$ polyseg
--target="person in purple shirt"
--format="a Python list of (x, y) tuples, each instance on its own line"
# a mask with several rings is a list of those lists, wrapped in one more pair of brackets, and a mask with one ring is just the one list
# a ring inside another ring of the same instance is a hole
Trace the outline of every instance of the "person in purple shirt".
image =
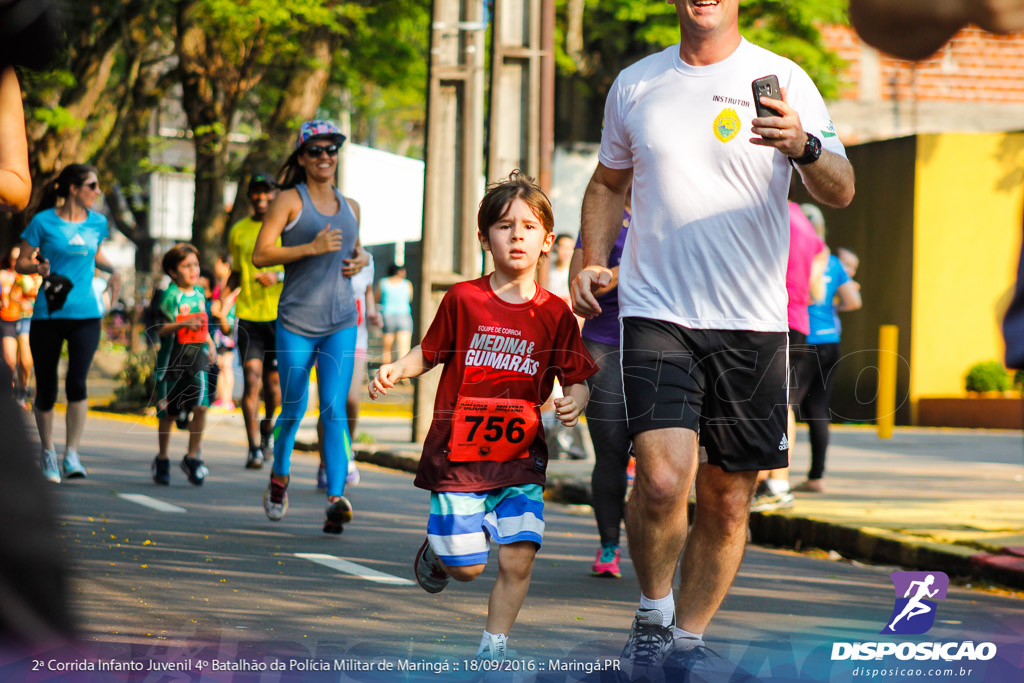
[[(627, 191), (621, 231), (610, 254), (608, 264), (613, 273), (611, 282), (595, 294), (603, 312), (599, 315), (586, 321), (582, 330), (583, 341), (600, 369), (588, 381), (592, 398), (586, 410), (588, 428), (595, 450), (595, 463), (592, 475), (592, 502), (601, 543), (592, 568), (592, 576), (620, 578), (620, 527), (624, 517), (628, 462), (630, 458), (630, 441), (627, 429), (620, 360), (618, 285), (618, 269), (631, 218), (629, 195)], [(583, 265), (582, 243), (578, 237), (569, 270), (569, 282), (573, 281)]]

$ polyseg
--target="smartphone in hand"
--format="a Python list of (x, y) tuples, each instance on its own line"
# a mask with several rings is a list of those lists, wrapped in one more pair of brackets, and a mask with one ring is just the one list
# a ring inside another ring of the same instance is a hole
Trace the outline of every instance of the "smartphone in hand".
[(777, 76), (773, 75), (770, 75), (756, 79), (752, 83), (752, 90), (755, 108), (758, 117), (782, 116), (782, 114), (773, 108), (761, 104), (760, 97), (763, 96), (778, 100), (782, 100), (780, 86)]

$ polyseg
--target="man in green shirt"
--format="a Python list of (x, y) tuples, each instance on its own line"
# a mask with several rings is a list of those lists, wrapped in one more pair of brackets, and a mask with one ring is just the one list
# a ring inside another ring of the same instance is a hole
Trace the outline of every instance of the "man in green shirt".
[[(248, 440), (247, 468), (259, 469), (272, 452), (271, 438), (274, 414), (281, 401), (279, 376), (277, 370), (275, 326), (284, 273), (283, 266), (256, 268), (251, 261), (255, 243), (270, 203), (276, 195), (277, 187), (270, 173), (255, 173), (249, 181), (247, 195), (252, 208), (252, 216), (240, 221), (230, 229), (228, 244), (234, 268), (240, 273), (240, 290), (236, 301), (237, 329), (238, 336), (237, 345), (243, 369), (244, 383), (242, 409)], [(262, 381), (265, 417), (257, 422), (261, 377)]]

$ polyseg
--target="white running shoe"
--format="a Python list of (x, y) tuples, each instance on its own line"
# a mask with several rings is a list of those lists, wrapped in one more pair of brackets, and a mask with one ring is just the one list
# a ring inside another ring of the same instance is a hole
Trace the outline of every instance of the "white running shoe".
[(43, 450), (40, 457), (40, 464), (43, 475), (50, 482), (59, 484), (61, 481), (60, 469), (59, 471), (56, 451), (52, 450)]
[(346, 484), (359, 484), (360, 480), (360, 474), (355, 461), (354, 457), (349, 459), (348, 464), (348, 471), (346, 477)]

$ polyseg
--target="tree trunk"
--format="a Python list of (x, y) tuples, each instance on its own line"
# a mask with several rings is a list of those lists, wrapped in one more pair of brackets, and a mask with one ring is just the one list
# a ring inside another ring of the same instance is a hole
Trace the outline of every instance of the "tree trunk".
[(227, 160), (226, 140), (221, 139), (219, 148), (204, 144), (196, 135), (195, 201), (192, 231), (192, 242), (200, 251), (202, 263), (209, 259), (220, 242), (227, 217), (225, 213), (223, 200)]
[[(235, 202), (227, 222), (228, 227), (249, 215), (249, 207), (246, 197), (247, 183), (250, 176), (257, 171), (276, 172), (291, 152), (291, 143), (297, 126), (303, 121), (313, 118), (325, 93), (332, 70), (335, 38), (334, 33), (319, 27), (306, 36), (302, 43), (305, 47), (304, 54), (292, 65), (270, 120), (266, 122), (262, 136), (252, 144), (241, 166)], [(227, 234), (226, 229), (222, 239), (226, 244)]]

